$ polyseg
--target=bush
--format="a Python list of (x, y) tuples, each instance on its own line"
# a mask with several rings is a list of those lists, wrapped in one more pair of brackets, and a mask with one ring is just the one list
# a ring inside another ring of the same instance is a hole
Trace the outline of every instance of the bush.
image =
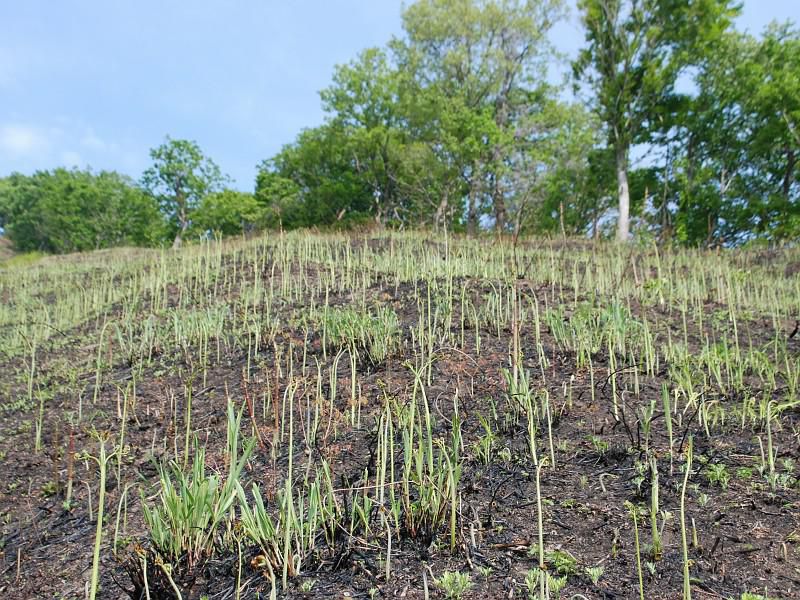
[(83, 251), (122, 245), (149, 245), (157, 242), (162, 232), (163, 222), (154, 199), (135, 186), (131, 180), (117, 173), (105, 171), (95, 174), (89, 170), (69, 170), (61, 168), (50, 171), (40, 171), (31, 176), (13, 174), (0, 182), (0, 222), (16, 250), (24, 252), (38, 251), (56, 253)]

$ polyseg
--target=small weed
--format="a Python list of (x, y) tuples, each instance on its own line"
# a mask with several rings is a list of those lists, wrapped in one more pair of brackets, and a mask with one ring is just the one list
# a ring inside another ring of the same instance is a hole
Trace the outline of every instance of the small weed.
[(588, 567), (584, 570), (591, 581), (593, 585), (597, 585), (599, 580), (602, 576), (604, 572), (604, 567), (600, 566), (593, 567)]
[(459, 600), (466, 591), (471, 587), (472, 583), (468, 573), (445, 571), (435, 582), (436, 586), (440, 589), (447, 599), (452, 600)]
[(709, 464), (706, 468), (705, 473), (710, 485), (717, 485), (723, 489), (727, 489), (730, 479), (730, 475), (725, 464), (721, 463)]
[(608, 451), (610, 447), (609, 443), (601, 438), (592, 434), (589, 439), (595, 452), (601, 457), (605, 455)]
[(54, 496), (58, 493), (59, 489), (58, 483), (53, 481), (49, 481), (42, 485), (41, 490), (44, 497), (50, 497)]
[(572, 554), (565, 550), (554, 550), (546, 553), (546, 559), (548, 563), (552, 565), (556, 572), (560, 575), (565, 575), (567, 576), (577, 574), (578, 570), (578, 565), (577, 560)]

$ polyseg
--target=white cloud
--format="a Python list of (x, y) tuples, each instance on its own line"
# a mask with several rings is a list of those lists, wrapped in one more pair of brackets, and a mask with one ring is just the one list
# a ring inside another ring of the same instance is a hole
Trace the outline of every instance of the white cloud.
[(117, 170), (135, 177), (147, 166), (148, 158), (147, 152), (134, 140), (128, 137), (117, 140), (105, 137), (106, 131), (97, 132), (92, 126), (67, 116), (51, 116), (48, 122), (37, 124), (13, 117), (5, 122), (0, 121), (0, 178), (11, 171), (30, 172), (40, 169), (51, 169), (62, 166), (84, 168), (90, 166), (96, 170)]
[(109, 144), (95, 133), (93, 129), (87, 128), (79, 143), (84, 147), (94, 151), (104, 152), (116, 149), (116, 144)]
[(84, 161), (80, 154), (76, 152), (72, 151), (63, 151), (60, 156), (63, 166), (70, 167), (79, 167), (83, 166)]
[(50, 141), (46, 133), (37, 128), (19, 124), (9, 124), (11, 125), (0, 126), (0, 152), (10, 158), (15, 159), (30, 157), (43, 154), (48, 152), (50, 147)]

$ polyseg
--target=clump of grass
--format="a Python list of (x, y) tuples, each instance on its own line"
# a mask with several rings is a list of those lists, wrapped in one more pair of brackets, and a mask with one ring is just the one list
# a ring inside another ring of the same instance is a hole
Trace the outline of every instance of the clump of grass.
[(205, 449), (196, 446), (189, 473), (174, 463), (160, 470), (160, 504), (151, 508), (144, 504), (144, 515), (153, 546), (160, 556), (170, 562), (176, 564), (186, 555), (190, 569), (212, 554), (215, 544), (216, 528), (232, 507), (235, 496), (227, 491), (217, 475), (205, 473)]
[(374, 313), (362, 312), (349, 308), (326, 308), (322, 316), (322, 324), (326, 346), (332, 348), (347, 348), (353, 351), (365, 351), (372, 362), (376, 364), (382, 362), (398, 347), (400, 329), (398, 317), (392, 309), (383, 307), (378, 309)]
[[(218, 544), (219, 527), (230, 515), (236, 499), (239, 476), (253, 449), (255, 440), (247, 441), (240, 456), (238, 436), (241, 414), (236, 415), (233, 406), (228, 404), (227, 451), (229, 459), (229, 468), (226, 478), (214, 473), (206, 473), (205, 448), (196, 443), (190, 467), (187, 471), (175, 461), (159, 469), (159, 489), (156, 506), (150, 506), (143, 497), (143, 512), (149, 535), (149, 549), (139, 548), (138, 557), (128, 569), (136, 589), (144, 590), (148, 577), (151, 582), (164, 575), (172, 588), (177, 590), (176, 578), (179, 574), (191, 581), (194, 572), (212, 556)], [(152, 571), (146, 571), (148, 557)]]
[(335, 529), (338, 518), (328, 510), (330, 500), (334, 498), (330, 480), (318, 475), (318, 480), (310, 484), (307, 493), (293, 489), (291, 482), (287, 479), (285, 488), (279, 491), (276, 498), (277, 515), (274, 519), (268, 511), (259, 487), (255, 482), (252, 487), (253, 504), (249, 503), (243, 487), (236, 485), (241, 509), (241, 527), (246, 538), (258, 546), (260, 552), (253, 561), (253, 566), (265, 572), (275, 587), (277, 573), (281, 572), (284, 589), (289, 578), (300, 574), (305, 560), (314, 550), (317, 538), (323, 531), (324, 525)]
[(449, 519), (450, 550), (455, 550), (457, 534), (457, 507), (459, 496), (458, 488), (462, 470), (460, 454), (461, 438), (460, 422), (455, 401), (452, 434), (448, 443), (434, 439), (429, 405), (422, 377), (423, 370), (408, 366), (414, 374), (415, 382), (411, 403), (404, 407), (397, 407), (398, 423), (403, 445), (403, 458), (400, 505), (403, 518), (403, 530), (408, 537), (426, 540), (431, 540)]

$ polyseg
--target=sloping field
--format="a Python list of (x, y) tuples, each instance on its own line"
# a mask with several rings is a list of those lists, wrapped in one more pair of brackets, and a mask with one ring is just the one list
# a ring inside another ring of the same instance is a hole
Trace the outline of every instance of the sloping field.
[(417, 234), (324, 235), (302, 233), (184, 248), (180, 251), (122, 250), (53, 259), (0, 271), (0, 573), (3, 598), (264, 598), (280, 596), (319, 598), (682, 598), (793, 598), (800, 597), (800, 286), (798, 250), (701, 252), (549, 241), (502, 242)]

